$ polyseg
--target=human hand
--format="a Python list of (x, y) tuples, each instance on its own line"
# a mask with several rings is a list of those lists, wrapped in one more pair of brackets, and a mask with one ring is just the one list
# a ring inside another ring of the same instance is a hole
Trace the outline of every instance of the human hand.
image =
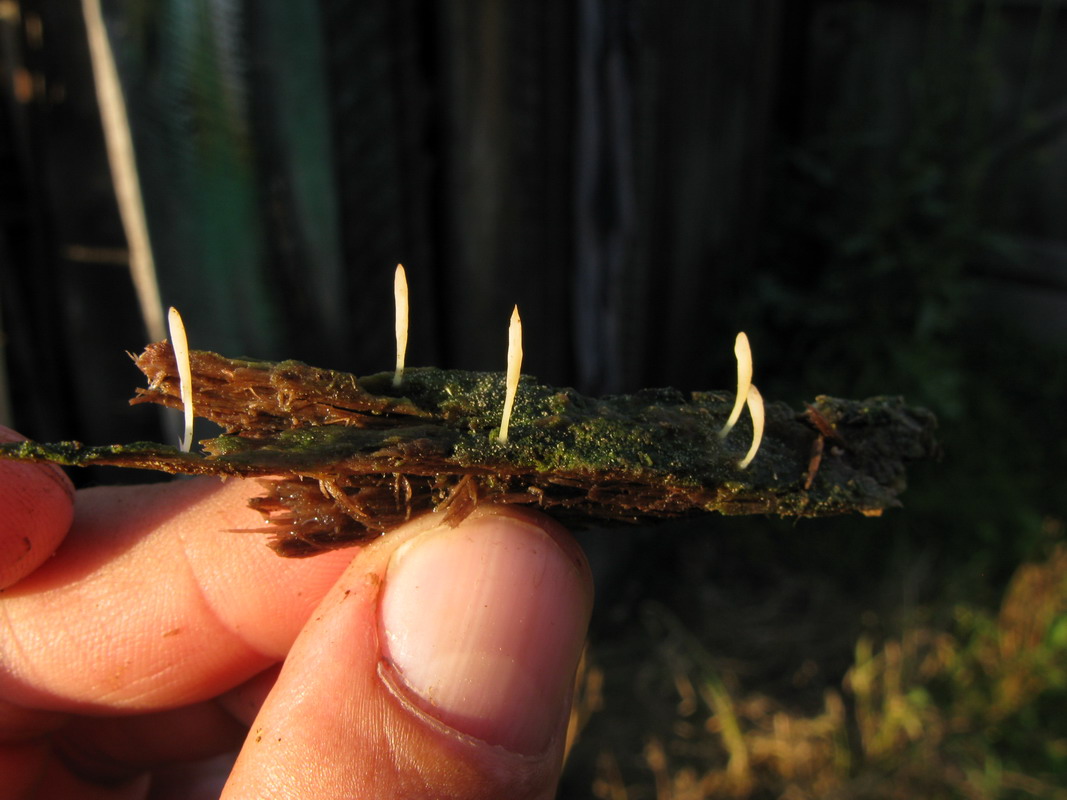
[[(258, 488), (253, 481), (190, 480), (152, 486), (88, 489), (74, 495), (58, 468), (0, 461), (0, 674), (0, 798), (199, 798), (239, 798), (545, 798), (553, 795), (560, 770), (571, 688), (592, 602), (590, 570), (569, 534), (543, 515), (502, 507), (483, 507), (454, 529), (428, 514), (363, 547), (297, 560), (278, 558), (259, 535), (233, 532), (263, 526), (260, 516), (245, 505)], [(212, 758), (241, 749), (237, 760)]]

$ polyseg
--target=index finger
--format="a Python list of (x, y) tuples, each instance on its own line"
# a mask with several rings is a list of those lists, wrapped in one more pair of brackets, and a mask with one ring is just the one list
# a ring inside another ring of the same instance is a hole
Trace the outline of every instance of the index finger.
[(78, 492), (75, 520), (67, 540), (52, 560), (0, 596), (0, 700), (22, 707), (72, 712), (129, 713), (187, 705), (223, 693), (283, 657), (314, 606), (352, 558), (352, 552), (336, 551), (308, 559), (281, 559), (265, 546), (263, 535), (234, 532), (262, 526), (261, 516), (247, 507), (248, 498), (260, 490), (256, 481), (196, 479), (149, 486), (101, 488)]
[[(73, 513), (73, 487), (61, 469), (52, 465), (0, 461), (0, 589), (10, 586), (31, 573), (53, 554), (69, 528)], [(0, 442), (20, 441), (25, 438), (7, 428), (0, 426)]]

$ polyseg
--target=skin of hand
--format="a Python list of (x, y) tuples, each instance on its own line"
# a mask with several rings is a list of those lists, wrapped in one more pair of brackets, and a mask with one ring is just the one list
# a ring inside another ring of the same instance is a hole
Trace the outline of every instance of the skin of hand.
[(0, 461), (0, 798), (151, 798), (336, 798), (551, 798), (558, 783), (573, 682), (592, 607), (592, 583), (585, 557), (567, 532), (545, 516), (509, 507), (483, 506), (455, 527), (434, 513), (421, 517), (362, 548), (334, 551), (306, 559), (280, 559), (250, 529), (262, 528), (262, 518), (245, 504), (259, 489), (256, 481), (196, 479), (149, 486), (97, 488), (74, 493), (62, 472), (51, 466)]

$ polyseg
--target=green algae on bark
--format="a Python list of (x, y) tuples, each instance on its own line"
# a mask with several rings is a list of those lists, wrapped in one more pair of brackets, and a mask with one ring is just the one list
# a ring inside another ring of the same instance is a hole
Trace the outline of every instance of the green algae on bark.
[[(737, 468), (749, 445), (751, 426), (746, 420), (724, 439), (717, 434), (733, 405), (733, 393), (653, 389), (594, 399), (522, 376), (506, 443), (497, 439), (505, 390), (503, 373), (406, 368), (401, 386), (393, 387), (393, 372), (360, 378), (291, 361), (277, 363), (225, 358), (211, 352), (191, 352), (195, 413), (222, 426), (224, 435), (201, 441), (199, 454), (155, 443), (87, 447), (75, 442), (48, 444), (25, 442), (0, 445), (0, 457), (74, 465), (100, 464), (154, 469), (174, 473), (261, 477), (265, 494), (251, 503), (265, 515), (274, 548), (283, 555), (300, 556), (361, 542), (399, 525), (415, 513), (436, 508), (459, 520), (478, 502), (522, 503), (539, 507), (574, 524), (599, 520), (636, 522), (700, 512), (818, 516), (855, 512), (874, 515), (896, 504), (905, 484), (905, 462), (936, 455), (935, 420), (931, 412), (906, 406), (899, 397), (878, 397), (857, 401), (822, 396), (800, 413), (781, 403), (768, 403), (766, 429), (759, 453), (747, 469)], [(135, 360), (150, 382), (132, 401), (181, 408), (177, 366), (168, 342), (152, 344)]]

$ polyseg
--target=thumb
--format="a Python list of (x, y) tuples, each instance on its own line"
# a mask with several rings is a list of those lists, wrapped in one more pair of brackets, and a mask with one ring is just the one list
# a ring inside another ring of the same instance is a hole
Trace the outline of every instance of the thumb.
[(569, 534), (545, 516), (502, 506), (485, 506), (453, 528), (435, 513), (409, 524), (365, 548), (326, 597), (293, 646), (276, 683), (261, 707), (222, 798), (540, 798), (552, 798), (559, 775), (573, 682), (591, 611), (592, 587), (588, 564)]

